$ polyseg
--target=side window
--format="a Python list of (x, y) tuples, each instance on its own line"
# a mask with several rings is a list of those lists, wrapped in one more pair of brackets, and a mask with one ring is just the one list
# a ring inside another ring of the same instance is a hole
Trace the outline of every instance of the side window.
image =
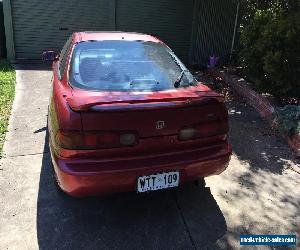
[(59, 78), (62, 79), (65, 68), (66, 63), (69, 52), (71, 48), (72, 37), (70, 37), (67, 41), (62, 50), (61, 51), (59, 61)]

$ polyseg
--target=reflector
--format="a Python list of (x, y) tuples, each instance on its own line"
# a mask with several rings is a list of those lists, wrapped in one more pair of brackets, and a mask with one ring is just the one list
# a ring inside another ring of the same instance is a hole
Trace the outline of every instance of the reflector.
[(131, 134), (127, 133), (128, 134), (121, 134), (120, 137), (120, 143), (127, 146), (131, 146), (136, 144), (136, 136), (135, 134)]
[(179, 139), (182, 140), (188, 140), (193, 138), (195, 133), (195, 129), (191, 128), (186, 128), (182, 129), (179, 133)]

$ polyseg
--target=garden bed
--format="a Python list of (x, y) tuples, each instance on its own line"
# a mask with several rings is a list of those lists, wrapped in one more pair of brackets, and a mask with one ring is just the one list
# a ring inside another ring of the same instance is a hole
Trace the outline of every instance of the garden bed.
[[(244, 98), (246, 102), (254, 108), (259, 113), (261, 117), (269, 122), (272, 128), (278, 132), (280, 136), (284, 138), (297, 155), (300, 156), (300, 142), (299, 129), (297, 126), (300, 120), (292, 121), (294, 120), (288, 121), (292, 115), (290, 114), (288, 109), (284, 110), (271, 104), (268, 99), (251, 88), (251, 85), (242, 78), (238, 76), (229, 74), (226, 70), (223, 70), (215, 68), (207, 69), (207, 74), (212, 77), (224, 81), (231, 89)], [(296, 110), (295, 112), (299, 115)]]

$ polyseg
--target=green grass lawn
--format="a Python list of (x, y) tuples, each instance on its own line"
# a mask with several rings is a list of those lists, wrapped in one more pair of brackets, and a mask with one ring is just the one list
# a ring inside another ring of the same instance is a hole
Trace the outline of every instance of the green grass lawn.
[(2, 149), (5, 138), (5, 134), (7, 130), (7, 127), (10, 114), (15, 91), (15, 70), (10, 66), (6, 60), (0, 59), (0, 159), (2, 154)]

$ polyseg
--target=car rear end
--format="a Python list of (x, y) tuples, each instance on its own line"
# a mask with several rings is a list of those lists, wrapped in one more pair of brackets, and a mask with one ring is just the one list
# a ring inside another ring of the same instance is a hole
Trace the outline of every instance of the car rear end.
[[(91, 91), (91, 89), (79, 88), (74, 87), (67, 97), (62, 98), (54, 94), (50, 107), (49, 124), (51, 153), (58, 182), (61, 188), (67, 193), (73, 196), (99, 195), (117, 192), (134, 191), (142, 192), (177, 186), (185, 182), (220, 173), (225, 170), (230, 159), (231, 149), (227, 139), (228, 127), (228, 117), (223, 98), (203, 85), (198, 83), (176, 89), (148, 89), (144, 92), (140, 89), (116, 91), (112, 90)], [(133, 86), (139, 88), (150, 84), (148, 77), (137, 81), (144, 84)], [(112, 62), (102, 60), (101, 67)], [(133, 81), (129, 81), (128, 88), (132, 88)], [(119, 67), (119, 59), (113, 62)], [(68, 126), (63, 126), (69, 120)], [(129, 71), (122, 66), (124, 71)]]
[(198, 100), (190, 100), (186, 97), (174, 107), (170, 101), (168, 106), (163, 103), (147, 109), (141, 104), (142, 110), (137, 106), (130, 109), (122, 107), (113, 110), (101, 109), (96, 105), (85, 111), (69, 111), (80, 115), (82, 123), (82, 131), (56, 132), (56, 137), (51, 142), (52, 154), (57, 175), (61, 188), (66, 192), (75, 196), (93, 195), (137, 190), (138, 177), (176, 171), (179, 175), (179, 184), (222, 172), (226, 167), (229, 161), (231, 153), (231, 148), (227, 141), (228, 125), (228, 118), (225, 106), (220, 97), (214, 96), (212, 97), (202, 97)]

